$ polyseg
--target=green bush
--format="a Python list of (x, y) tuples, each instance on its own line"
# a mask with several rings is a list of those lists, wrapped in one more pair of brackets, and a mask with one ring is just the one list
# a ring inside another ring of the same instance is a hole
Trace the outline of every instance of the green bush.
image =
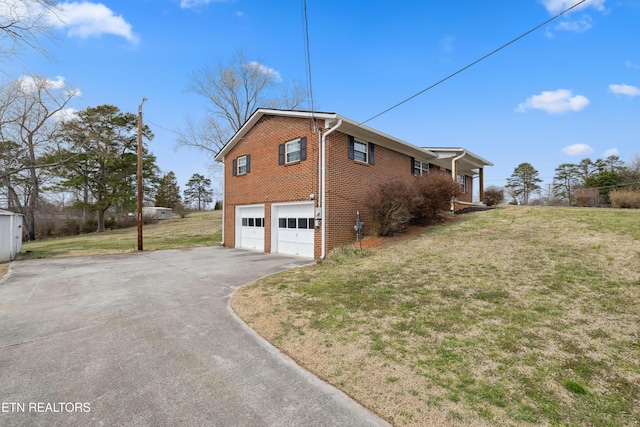
[(499, 204), (504, 201), (504, 189), (496, 186), (490, 186), (485, 189), (484, 194), (484, 203), (488, 206), (494, 206)]
[(614, 190), (610, 192), (609, 196), (613, 207), (618, 208), (640, 208), (640, 191), (627, 190), (623, 190)]
[(453, 180), (450, 174), (443, 172), (431, 171), (428, 174), (418, 177), (413, 187), (414, 189), (413, 218), (418, 222), (428, 222), (434, 220), (440, 212), (447, 211), (450, 209), (452, 199), (460, 194), (461, 190), (460, 184)]

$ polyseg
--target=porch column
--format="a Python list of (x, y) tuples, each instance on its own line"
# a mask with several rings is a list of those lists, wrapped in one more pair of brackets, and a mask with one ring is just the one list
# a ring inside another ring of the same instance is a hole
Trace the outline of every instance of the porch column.
[(481, 166), (481, 168), (479, 168), (479, 196), (480, 202), (484, 202), (484, 170)]

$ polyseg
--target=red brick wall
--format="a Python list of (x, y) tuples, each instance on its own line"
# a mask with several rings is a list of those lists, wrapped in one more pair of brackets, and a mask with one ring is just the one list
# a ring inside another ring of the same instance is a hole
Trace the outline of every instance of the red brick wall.
[(360, 210), (361, 218), (365, 223), (365, 235), (374, 235), (373, 223), (365, 204), (367, 193), (373, 189), (379, 184), (391, 178), (398, 177), (409, 181), (415, 179), (412, 174), (410, 157), (387, 149), (379, 145), (375, 145), (375, 164), (371, 165), (348, 159), (348, 136), (338, 131), (327, 136), (327, 252), (340, 245), (350, 243), (355, 240), (355, 233), (356, 211)]
[[(315, 195), (315, 206), (318, 206), (318, 160), (319, 139), (309, 119), (272, 116), (264, 116), (225, 157), (225, 223), (224, 246), (235, 247), (235, 209), (237, 205), (265, 204), (265, 252), (271, 252), (271, 203), (308, 201), (310, 193)], [(396, 177), (413, 181), (410, 157), (375, 144), (375, 165), (364, 164), (348, 158), (349, 137), (338, 130), (327, 136), (327, 195), (326, 204), (327, 252), (340, 245), (351, 243), (355, 240), (356, 211), (360, 211), (362, 219), (365, 223), (365, 234), (371, 236), (374, 232), (372, 220), (365, 204), (367, 193), (386, 180)], [(278, 165), (278, 145), (301, 137), (307, 137), (307, 160), (291, 165)], [(251, 155), (250, 172), (241, 176), (232, 176), (232, 160), (247, 154)], [(315, 228), (315, 258), (319, 258), (321, 251), (321, 231)], [(471, 201), (471, 178), (467, 178), (469, 191), (459, 199)], [(319, 121), (315, 126), (323, 126), (325, 122)]]
[[(237, 205), (256, 204), (265, 204), (265, 252), (271, 252), (271, 203), (302, 201), (309, 201), (309, 194), (318, 194), (318, 134), (313, 132), (310, 119), (287, 118), (275, 116), (263, 116), (245, 136), (225, 157), (225, 215), (224, 246), (235, 247), (235, 209)], [(298, 163), (287, 165), (278, 165), (278, 145), (302, 137), (307, 137), (307, 159)], [(250, 154), (250, 172), (240, 176), (232, 176), (232, 160)], [(320, 231), (316, 228), (316, 258), (320, 252)]]

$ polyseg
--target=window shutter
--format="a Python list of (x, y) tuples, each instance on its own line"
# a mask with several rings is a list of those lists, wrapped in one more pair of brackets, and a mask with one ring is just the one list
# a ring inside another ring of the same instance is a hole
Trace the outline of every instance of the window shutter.
[(415, 175), (415, 158), (413, 157), (411, 157), (411, 174), (414, 175)]
[(349, 158), (350, 160), (354, 160), (354, 138), (353, 136), (349, 136), (348, 159)]
[(236, 176), (237, 174), (237, 159), (233, 159), (232, 162), (232, 176)]
[(300, 157), (301, 161), (306, 160), (307, 154), (307, 139), (306, 137), (302, 137), (300, 140)]
[(375, 146), (373, 143), (369, 143), (368, 145), (369, 149), (369, 163), (370, 165), (374, 165), (375, 164), (375, 160), (374, 151)]
[(279, 144), (278, 149), (278, 163), (279, 165), (283, 165), (285, 162), (285, 144)]
[(249, 173), (250, 171), (250, 156), (248, 153), (246, 156), (246, 173)]

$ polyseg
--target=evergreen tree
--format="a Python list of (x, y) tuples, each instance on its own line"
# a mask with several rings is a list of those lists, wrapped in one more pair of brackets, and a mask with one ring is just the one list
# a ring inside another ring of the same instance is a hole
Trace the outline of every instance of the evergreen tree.
[(159, 185), (155, 200), (155, 206), (173, 208), (177, 203), (181, 203), (182, 199), (180, 193), (180, 189), (177, 183), (177, 180), (173, 171), (170, 171), (160, 179)]
[(511, 189), (511, 192), (515, 198), (520, 198), (521, 203), (527, 205), (529, 202), (529, 197), (533, 192), (540, 191), (541, 187), (537, 184), (543, 181), (538, 178), (539, 173), (530, 163), (522, 163), (517, 167), (515, 168), (513, 174), (508, 178), (506, 187)]
[[(96, 107), (90, 107), (78, 113), (77, 119), (65, 122), (60, 137), (69, 144), (69, 148), (57, 154), (70, 160), (58, 168), (62, 187), (78, 191), (85, 195), (80, 204), (98, 213), (97, 233), (105, 231), (105, 212), (110, 208), (116, 206), (124, 210), (134, 210), (136, 205), (137, 175), (137, 115), (130, 113), (123, 113), (117, 107), (110, 105), (103, 105)], [(145, 186), (152, 186), (157, 180), (158, 168), (156, 164), (156, 158), (143, 147), (143, 175), (145, 179)], [(143, 136), (150, 140), (154, 136), (146, 124), (143, 129)]]
[(205, 209), (207, 204), (213, 202), (213, 191), (211, 187), (211, 180), (199, 174), (193, 174), (189, 181), (187, 183), (187, 187), (184, 193), (185, 203), (197, 203), (198, 211)]
[(571, 198), (572, 192), (580, 183), (578, 165), (567, 163), (563, 163), (555, 169), (556, 173), (553, 180), (553, 194), (555, 197), (559, 197), (566, 200), (569, 205), (571, 205)]

